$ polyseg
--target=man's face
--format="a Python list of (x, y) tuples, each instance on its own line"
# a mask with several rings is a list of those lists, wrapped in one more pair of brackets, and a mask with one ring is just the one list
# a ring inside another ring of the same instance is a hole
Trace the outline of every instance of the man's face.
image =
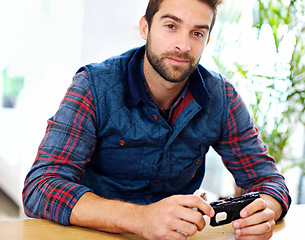
[(155, 15), (152, 22), (151, 27), (147, 32), (146, 41), (146, 56), (149, 63), (156, 72), (167, 81), (174, 82), (181, 82), (187, 79), (191, 73), (195, 70), (199, 63), (202, 52), (207, 44), (209, 39), (209, 30), (213, 16), (213, 11), (208, 5), (197, 0), (164, 0), (161, 5), (159, 10)]

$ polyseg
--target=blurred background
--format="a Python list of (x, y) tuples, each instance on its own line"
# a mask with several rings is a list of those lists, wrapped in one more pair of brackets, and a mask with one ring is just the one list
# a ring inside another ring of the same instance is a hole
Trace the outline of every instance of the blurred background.
[[(47, 119), (54, 115), (67, 89), (71, 83), (74, 74), (81, 66), (93, 62), (100, 62), (114, 55), (118, 55), (132, 48), (145, 44), (138, 31), (139, 18), (144, 14), (148, 0), (0, 0), (0, 28), (1, 32), (0, 43), (0, 219), (20, 218), (24, 217), (21, 199), (21, 193), (25, 177), (34, 161), (38, 147), (45, 131)], [(305, 172), (305, 23), (304, 15), (305, 1), (301, 0), (225, 0), (219, 10), (217, 22), (212, 32), (211, 40), (201, 59), (201, 64), (210, 69), (220, 72), (230, 78), (242, 96), (261, 132), (261, 136), (276, 160), (279, 170), (284, 174), (293, 199), (293, 204), (305, 203), (305, 184), (303, 180)], [(207, 158), (207, 171), (202, 186), (210, 195), (210, 199), (237, 194), (233, 179), (223, 166), (220, 157), (211, 149)]]

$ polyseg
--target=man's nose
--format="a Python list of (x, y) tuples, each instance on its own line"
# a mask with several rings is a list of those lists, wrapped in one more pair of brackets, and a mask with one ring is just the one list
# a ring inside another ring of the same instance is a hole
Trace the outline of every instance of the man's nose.
[(189, 52), (191, 49), (190, 37), (188, 33), (183, 33), (179, 34), (176, 44), (176, 47), (179, 51), (184, 52)]

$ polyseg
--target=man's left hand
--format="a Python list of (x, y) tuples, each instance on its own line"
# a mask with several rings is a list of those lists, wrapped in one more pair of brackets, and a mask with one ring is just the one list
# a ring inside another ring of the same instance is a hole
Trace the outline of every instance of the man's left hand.
[(275, 226), (275, 216), (276, 216), (275, 212), (268, 207), (268, 202), (261, 198), (254, 201), (243, 209), (242, 209), (240, 213), (241, 219), (235, 220), (232, 225), (235, 230), (235, 235), (236, 239), (247, 240), (249, 239), (254, 240), (261, 240), (270, 239), (273, 234), (273, 230)]

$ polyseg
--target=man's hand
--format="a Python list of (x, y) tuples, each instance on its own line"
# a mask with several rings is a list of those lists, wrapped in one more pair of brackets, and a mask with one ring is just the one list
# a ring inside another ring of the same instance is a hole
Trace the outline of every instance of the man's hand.
[(148, 239), (160, 239), (183, 240), (187, 239), (186, 234), (190, 236), (194, 235), (197, 231), (201, 231), (205, 226), (205, 221), (201, 213), (191, 208), (195, 207), (203, 211), (206, 215), (210, 217), (214, 216), (214, 210), (206, 201), (199, 197), (194, 195), (175, 195), (162, 200), (156, 203), (150, 205), (142, 206), (141, 213), (141, 226), (139, 226), (140, 234), (141, 235)]
[(261, 198), (254, 201), (243, 209), (240, 213), (241, 218), (233, 222), (233, 226), (235, 230), (235, 235), (236, 239), (249, 240), (247, 239), (259, 240), (270, 239), (273, 234), (273, 230), (275, 226), (275, 222), (281, 214), (282, 208), (276, 200), (269, 196), (261, 194)]

